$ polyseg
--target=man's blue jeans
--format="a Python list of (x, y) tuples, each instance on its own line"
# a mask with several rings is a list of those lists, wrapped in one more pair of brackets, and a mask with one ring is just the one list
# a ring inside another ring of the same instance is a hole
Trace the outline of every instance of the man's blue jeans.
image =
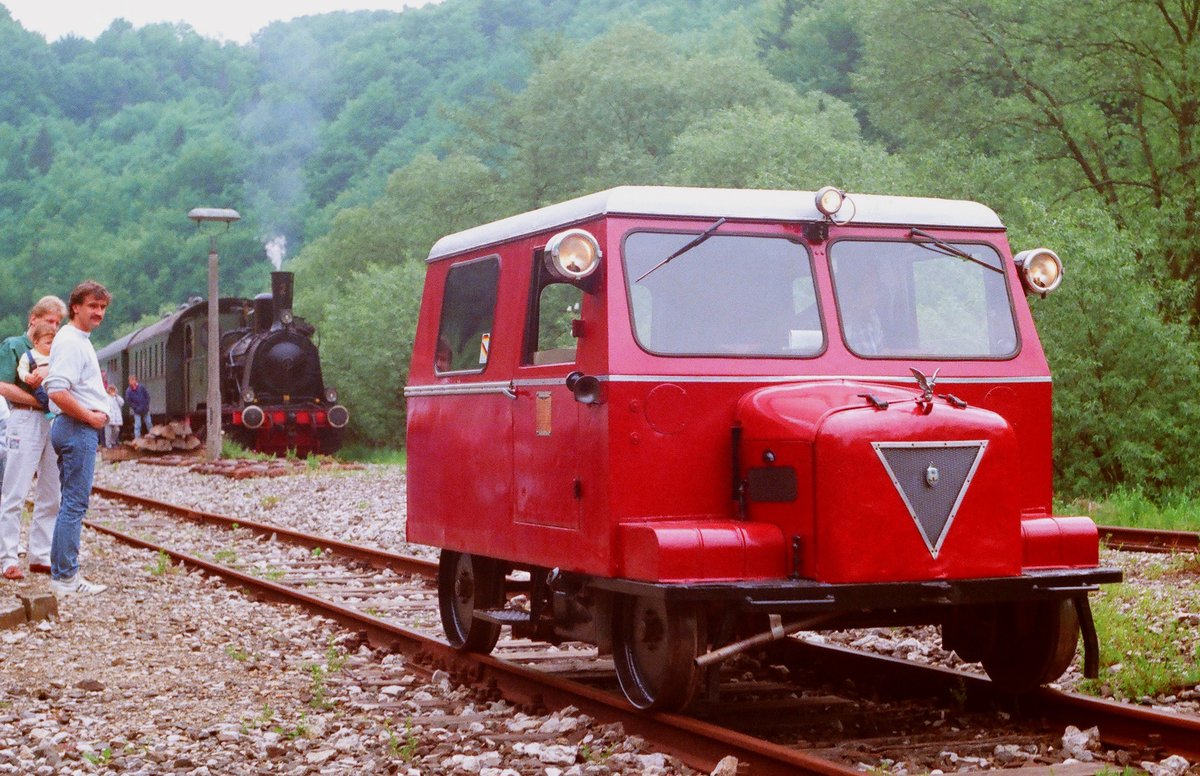
[(133, 412), (134, 424), (134, 438), (140, 438), (143, 433), (143, 423), (147, 434), (152, 426), (151, 412), (147, 411), (144, 413)]
[(93, 481), (99, 434), (97, 429), (65, 415), (58, 415), (52, 423), (49, 440), (57, 454), (61, 485), (61, 502), (55, 524), (51, 546), (51, 575), (54, 580), (72, 579), (79, 570), (78, 560), (83, 519), (87, 511)]

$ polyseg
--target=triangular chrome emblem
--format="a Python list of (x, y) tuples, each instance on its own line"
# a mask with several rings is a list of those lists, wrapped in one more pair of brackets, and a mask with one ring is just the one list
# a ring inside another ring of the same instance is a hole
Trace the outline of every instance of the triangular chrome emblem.
[(941, 442), (873, 442), (873, 447), (914, 522), (932, 557), (936, 558), (988, 444), (986, 440)]

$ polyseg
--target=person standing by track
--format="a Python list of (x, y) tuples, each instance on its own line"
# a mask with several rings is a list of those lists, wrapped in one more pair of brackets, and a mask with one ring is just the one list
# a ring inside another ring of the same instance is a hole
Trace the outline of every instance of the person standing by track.
[(3, 485), (0, 489), (0, 566), (4, 578), (16, 581), (25, 577), (19, 565), (19, 552), (22, 510), (36, 472), (37, 484), (34, 495), (34, 507), (28, 546), (29, 570), (36, 573), (50, 573), (51, 543), (60, 496), (59, 475), (55, 454), (49, 441), (50, 422), (41, 410), (32, 392), (43, 383), (45, 375), (42, 369), (31, 373), (28, 383), (19, 379), (17, 372), (17, 360), (33, 346), (29, 334), (36, 324), (44, 322), (57, 327), (66, 315), (66, 305), (57, 296), (45, 296), (36, 303), (29, 313), (29, 327), (26, 333), (5, 339), (0, 345), (0, 394), (10, 403), (11, 411), (5, 435), (7, 457)]
[(129, 408), (134, 420), (134, 439), (140, 438), (143, 433), (143, 426), (146, 433), (150, 431), (152, 424), (152, 420), (150, 412), (150, 396), (145, 386), (139, 384), (137, 376), (132, 374), (128, 378), (128, 387), (125, 392), (125, 401)]
[(92, 486), (100, 432), (108, 422), (108, 398), (103, 376), (90, 335), (102, 322), (112, 296), (104, 286), (94, 281), (85, 281), (74, 288), (69, 299), (69, 323), (58, 332), (51, 349), (50, 368), (45, 387), (57, 415), (51, 426), (50, 439), (58, 458), (58, 466), (62, 487), (62, 498), (55, 524), (51, 549), (51, 592), (58, 596), (102, 593), (108, 586), (91, 582), (80, 573), (78, 560), (83, 518), (87, 511)]
[(124, 401), (118, 393), (116, 386), (109, 384), (105, 387), (109, 398), (108, 414), (109, 419), (105, 429), (104, 444), (105, 448), (114, 448), (119, 446), (119, 437), (123, 422), (122, 412)]

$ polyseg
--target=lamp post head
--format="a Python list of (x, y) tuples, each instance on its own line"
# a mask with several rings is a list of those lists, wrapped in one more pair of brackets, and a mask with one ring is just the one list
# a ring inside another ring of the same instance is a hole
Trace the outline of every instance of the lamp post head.
[(196, 221), (198, 225), (207, 221), (212, 221), (223, 222), (227, 224), (240, 220), (240, 215), (237, 211), (232, 209), (212, 208), (194, 208), (188, 212), (188, 218)]

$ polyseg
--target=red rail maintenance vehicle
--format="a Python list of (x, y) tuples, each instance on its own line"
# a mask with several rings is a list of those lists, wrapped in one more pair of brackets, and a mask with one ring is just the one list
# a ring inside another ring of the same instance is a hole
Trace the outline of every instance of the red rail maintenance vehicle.
[[(686, 706), (726, 656), (793, 632), (867, 625), (940, 624), (944, 644), (1016, 692), (1055, 680), (1070, 664), (1082, 631), (1086, 674), (1097, 673), (1097, 643), (1087, 594), (1121, 573), (1098, 565), (1098, 535), (1090, 518), (1052, 515), (1051, 376), (1025, 297), (1053, 292), (1063, 277), (1059, 257), (1044, 248), (1011, 255), (1002, 222), (990, 208), (968, 201), (814, 192), (621, 186), (449, 235), (432, 247), (406, 395), (408, 403), (408, 539), (441, 548), (439, 596), (446, 637), (461, 650), (491, 651), (503, 626), (546, 641), (581, 640), (612, 654), (624, 696), (637, 707), (671, 709)], [(528, 571), (527, 597), (510, 601), (506, 574)]]

